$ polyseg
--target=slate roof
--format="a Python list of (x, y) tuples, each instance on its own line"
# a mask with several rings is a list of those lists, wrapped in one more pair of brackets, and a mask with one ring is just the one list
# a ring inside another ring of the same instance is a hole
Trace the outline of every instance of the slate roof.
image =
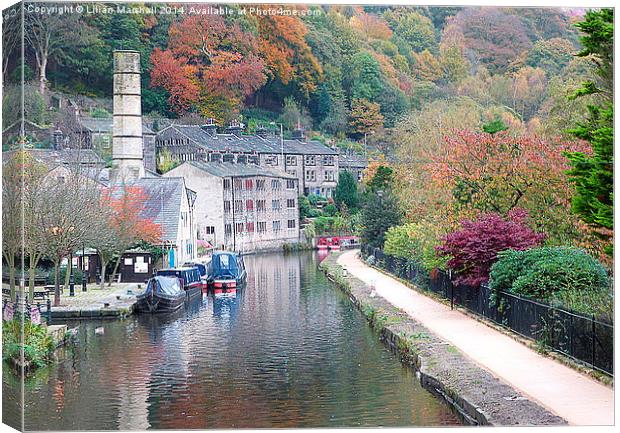
[[(78, 162), (82, 165), (94, 167), (95, 166), (103, 167), (106, 164), (104, 160), (92, 150), (88, 149), (62, 149), (58, 150), (50, 149), (26, 149), (33, 157), (37, 161), (46, 165), (51, 169), (60, 165), (70, 165)], [(12, 151), (3, 152), (3, 161), (10, 160), (16, 151), (12, 149)]]
[(239, 164), (229, 163), (211, 162), (191, 161), (186, 163), (198, 168), (218, 177), (237, 177), (260, 176), (273, 177), (291, 179), (296, 179), (296, 177), (281, 171), (271, 170), (252, 164)]
[[(172, 134), (180, 134), (188, 138), (196, 145), (204, 147), (208, 150), (222, 152), (231, 151), (253, 153), (251, 152), (275, 154), (281, 153), (282, 147), (279, 137), (270, 136), (266, 137), (262, 137), (255, 135), (217, 134), (213, 135), (203, 130), (200, 126), (194, 125), (185, 125), (173, 124), (159, 131), (158, 137), (163, 137)], [(318, 141), (311, 140), (307, 141), (303, 141), (295, 139), (285, 139), (283, 145), (285, 154), (318, 155), (338, 155), (336, 151)]]
[(148, 219), (159, 225), (162, 229), (162, 241), (176, 243), (178, 233), (179, 217), (181, 210), (182, 199), (185, 186), (184, 179), (180, 177), (154, 177), (152, 178), (140, 178), (131, 183), (131, 185), (140, 187), (145, 196), (144, 206), (140, 216), (145, 219)]

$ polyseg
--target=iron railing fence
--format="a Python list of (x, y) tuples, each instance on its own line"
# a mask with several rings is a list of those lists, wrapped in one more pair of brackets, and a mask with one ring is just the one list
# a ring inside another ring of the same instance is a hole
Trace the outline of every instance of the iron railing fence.
[(406, 280), (425, 290), (432, 292), (472, 312), (511, 330), (522, 336), (536, 341), (548, 348), (561, 353), (600, 371), (613, 375), (613, 324), (591, 316), (587, 316), (512, 293), (492, 290), (484, 284), (479, 287), (453, 284), (449, 274), (441, 270), (435, 270), (429, 274), (418, 264), (413, 261), (388, 255), (378, 248), (362, 245), (361, 249), (364, 257), (375, 256), (375, 265), (398, 277)]

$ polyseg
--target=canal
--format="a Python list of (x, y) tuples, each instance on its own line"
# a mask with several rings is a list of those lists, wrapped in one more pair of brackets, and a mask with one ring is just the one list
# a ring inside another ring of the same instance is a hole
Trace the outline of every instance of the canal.
[[(246, 257), (249, 284), (234, 297), (219, 298), (205, 295), (174, 316), (135, 316), (125, 321), (81, 322), (75, 348), (64, 350), (61, 362), (38, 372), (25, 380), (26, 430), (191, 429), (246, 427), (431, 426), (460, 424), (449, 407), (420, 386), (413, 370), (402, 365), (396, 356), (386, 349), (348, 298), (330, 283), (318, 268), (317, 254), (305, 252), (286, 255), (272, 254)], [(17, 399), (18, 380), (4, 367), (3, 388), (4, 420), (18, 420), (19, 416), (11, 400)], [(105, 333), (97, 334), (94, 329), (102, 326)]]

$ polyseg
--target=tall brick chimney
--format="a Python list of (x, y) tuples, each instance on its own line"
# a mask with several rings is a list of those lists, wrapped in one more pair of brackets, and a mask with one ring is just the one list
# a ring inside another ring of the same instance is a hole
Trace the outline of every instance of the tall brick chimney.
[(130, 181), (144, 177), (142, 120), (141, 105), (141, 79), (140, 56), (139, 52), (128, 50), (115, 50), (113, 54), (114, 65), (113, 88), (113, 121), (112, 182)]

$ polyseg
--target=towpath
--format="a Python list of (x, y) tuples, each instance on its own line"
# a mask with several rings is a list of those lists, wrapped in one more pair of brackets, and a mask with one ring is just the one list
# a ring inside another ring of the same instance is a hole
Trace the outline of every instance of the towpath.
[(337, 262), (351, 274), (362, 281), (375, 287), (376, 293), (455, 346), (475, 362), (501, 379), (518, 389), (529, 398), (574, 425), (614, 425), (614, 390), (556, 361), (541, 355), (510, 337), (464, 314), (430, 298), (367, 265), (357, 255), (358, 249), (343, 253)]

